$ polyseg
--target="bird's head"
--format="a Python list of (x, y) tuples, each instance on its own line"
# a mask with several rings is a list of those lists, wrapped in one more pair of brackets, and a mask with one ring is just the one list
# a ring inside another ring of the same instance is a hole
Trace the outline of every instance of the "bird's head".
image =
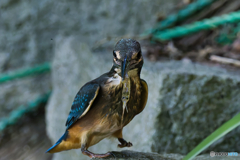
[(120, 39), (122, 40), (118, 41), (113, 51), (113, 66), (115, 70), (122, 78), (124, 80), (129, 71), (132, 71), (134, 70), (138, 73), (136, 74), (140, 74), (142, 66), (143, 66), (143, 58), (142, 56), (140, 44), (136, 40), (130, 39)]

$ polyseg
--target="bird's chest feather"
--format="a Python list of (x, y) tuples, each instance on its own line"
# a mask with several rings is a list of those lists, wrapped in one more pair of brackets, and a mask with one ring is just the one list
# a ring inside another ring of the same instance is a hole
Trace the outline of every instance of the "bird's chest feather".
[(105, 95), (102, 97), (106, 97), (105, 100), (105, 104), (103, 107), (103, 113), (102, 113), (109, 121), (113, 121), (119, 126), (124, 126), (129, 123), (132, 119), (138, 112), (138, 107), (140, 102), (141, 92), (141, 87), (140, 78), (138, 77), (126, 77), (123, 81), (120, 76), (116, 75), (113, 75), (115, 76), (109, 78), (106, 82), (107, 82), (103, 89)]

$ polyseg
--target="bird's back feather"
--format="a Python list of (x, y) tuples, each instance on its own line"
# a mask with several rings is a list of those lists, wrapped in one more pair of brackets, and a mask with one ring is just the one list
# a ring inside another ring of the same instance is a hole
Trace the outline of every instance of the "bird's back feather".
[(67, 129), (72, 126), (72, 124), (76, 122), (76, 121), (87, 113), (91, 106), (98, 93), (99, 89), (100, 88), (98, 84), (94, 84), (88, 83), (81, 88), (75, 97), (74, 101), (73, 101), (71, 109), (65, 125), (67, 126), (66, 130)]

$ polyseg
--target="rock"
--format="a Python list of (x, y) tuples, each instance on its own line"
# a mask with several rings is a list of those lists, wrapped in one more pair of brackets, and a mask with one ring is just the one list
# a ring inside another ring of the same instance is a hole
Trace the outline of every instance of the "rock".
[(167, 14), (174, 9), (175, 4), (179, 0), (169, 0), (167, 3), (163, 0), (155, 0), (150, 2), (143, 0), (137, 0), (131, 1), (125, 0), (121, 1), (101, 0), (87, 1), (89, 0), (72, 1), (69, 3), (68, 1), (46, 0), (34, 0), (30, 3), (26, 1), (0, 0), (0, 13), (1, 17), (0, 26), (0, 51), (3, 52), (9, 53), (10, 59), (6, 69), (15, 69), (21, 67), (30, 66), (37, 63), (41, 63), (46, 61), (50, 61), (53, 55), (53, 43), (58, 33), (68, 35), (79, 35), (79, 42), (83, 42), (89, 44), (92, 48), (96, 42), (111, 37), (134, 36), (142, 33), (147, 29), (151, 29), (156, 22), (158, 13)]
[(0, 74), (4, 69), (4, 68), (6, 65), (9, 58), (9, 54), (8, 53), (4, 53), (0, 52)]
[[(133, 143), (133, 147), (129, 149), (141, 152), (176, 153), (184, 155), (190, 151), (206, 137), (222, 124), (239, 112), (240, 80), (239, 73), (230, 72), (222, 68), (205, 66), (185, 61), (179, 61), (159, 62), (153, 63), (145, 59), (141, 77), (147, 81), (149, 88), (149, 98), (146, 107), (142, 113), (134, 118), (123, 130), (124, 139)], [(110, 70), (112, 62), (112, 50), (106, 50), (106, 54), (97, 54), (91, 53), (88, 45), (79, 42), (77, 38), (69, 38), (59, 37), (56, 42), (55, 57), (53, 63), (52, 79), (53, 85), (53, 93), (47, 107), (47, 131), (52, 143), (56, 142), (64, 132), (65, 128), (64, 124), (67, 118), (74, 97), (80, 87), (88, 81), (97, 77)], [(239, 148), (238, 141), (239, 127), (208, 148), (207, 153), (211, 150), (216, 151), (237, 151)], [(117, 147), (118, 142), (115, 138), (111, 140), (105, 139), (88, 150), (97, 153), (105, 153), (112, 150), (119, 151)], [(89, 158), (83, 155), (79, 149), (54, 154), (54, 160), (75, 159), (80, 158), (84, 160)]]
[[(183, 156), (179, 154), (162, 154), (152, 153), (138, 152), (134, 151), (124, 150), (125, 151), (117, 152), (113, 152), (113, 153), (115, 157), (114, 158), (110, 157), (106, 158), (102, 158), (101, 160), (108, 159), (121, 160), (125, 159), (132, 160), (182, 160), (184, 156)], [(211, 158), (209, 154), (204, 154), (206, 155), (201, 155), (194, 158), (192, 159), (195, 160), (209, 160), (207, 159), (216, 160), (236, 160), (239, 158), (232, 156), (234, 157), (228, 156), (222, 156), (216, 157), (218, 156), (212, 157)]]
[(176, 154), (163, 154), (151, 153), (139, 152), (127, 150), (122, 150), (124, 151), (118, 152), (115, 151), (111, 153), (115, 156), (103, 158), (95, 158), (101, 160), (108, 159), (121, 160), (125, 159), (132, 160), (180, 160), (184, 157), (182, 155)]
[[(153, 137), (156, 143), (153, 143), (152, 147), (152, 151), (160, 153), (164, 152), (186, 154), (190, 151), (205, 138), (213, 132), (225, 122), (230, 119), (240, 111), (239, 105), (240, 101), (239, 97), (240, 95), (240, 82), (239, 77), (226, 73), (220, 73), (221, 69), (215, 71), (202, 66), (192, 66), (190, 65), (188, 70), (181, 72), (177, 71), (175, 72), (161, 73), (161, 86), (158, 99), (160, 103), (157, 105), (161, 107), (161, 112), (156, 119), (156, 131)], [(239, 141), (240, 139), (238, 135), (240, 131), (240, 127), (237, 127), (236, 129), (225, 136), (209, 147), (205, 152), (216, 151), (236, 151), (240, 149)]]

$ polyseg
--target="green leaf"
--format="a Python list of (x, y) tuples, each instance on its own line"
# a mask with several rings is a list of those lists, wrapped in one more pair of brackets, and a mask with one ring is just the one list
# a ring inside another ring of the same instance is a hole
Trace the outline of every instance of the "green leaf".
[(192, 159), (201, 152), (213, 143), (215, 142), (222, 137), (240, 125), (240, 113), (239, 113), (231, 119), (225, 123), (219, 128), (216, 130), (210, 135), (205, 139), (196, 147), (189, 153), (182, 159), (184, 160), (190, 160)]

